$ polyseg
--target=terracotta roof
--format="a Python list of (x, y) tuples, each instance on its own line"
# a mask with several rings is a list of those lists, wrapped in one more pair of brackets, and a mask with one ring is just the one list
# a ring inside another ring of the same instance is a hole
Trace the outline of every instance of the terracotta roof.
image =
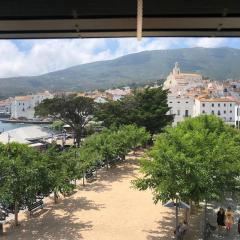
[(15, 100), (20, 101), (27, 101), (32, 99), (32, 96), (17, 96), (16, 95)]
[(236, 100), (227, 98), (212, 98), (200, 97), (195, 98), (201, 102), (236, 102)]
[(194, 73), (193, 73), (182, 73), (178, 74), (174, 74), (177, 76), (196, 76), (194, 77), (198, 76), (198, 77), (202, 75)]

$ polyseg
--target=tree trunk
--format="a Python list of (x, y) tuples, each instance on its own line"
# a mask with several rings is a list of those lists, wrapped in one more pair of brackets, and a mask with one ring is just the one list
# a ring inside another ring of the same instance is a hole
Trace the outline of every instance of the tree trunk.
[(19, 202), (15, 201), (14, 211), (15, 219), (15, 226), (18, 226), (19, 224), (18, 220), (18, 216), (19, 208), (18, 203)]
[(75, 131), (76, 139), (76, 147), (80, 147), (80, 145), (82, 137), (82, 130), (79, 130), (79, 129)]
[(185, 217), (184, 217), (186, 222), (189, 223), (190, 217), (190, 209), (187, 209), (186, 207), (185, 212)]
[(57, 202), (58, 198), (57, 191), (55, 189), (54, 191), (54, 203), (57, 204), (58, 200)]
[(194, 212), (193, 201), (191, 200), (189, 201), (190, 209), (190, 214), (193, 214)]
[(3, 223), (0, 223), (0, 236), (3, 235)]
[(84, 182), (85, 178), (85, 175), (83, 171), (83, 178), (82, 176), (83, 182), (82, 181), (83, 185), (84, 187), (85, 185), (85, 180)]
[(106, 162), (106, 167), (108, 171), (109, 168), (109, 162), (107, 157)]
[(176, 213), (175, 211), (176, 217), (176, 231), (177, 229), (179, 224), (178, 217), (178, 205), (176, 203)]
[(204, 213), (204, 218), (203, 225), (204, 223), (203, 228), (203, 239), (206, 240), (206, 230), (207, 216), (207, 202), (205, 199)]

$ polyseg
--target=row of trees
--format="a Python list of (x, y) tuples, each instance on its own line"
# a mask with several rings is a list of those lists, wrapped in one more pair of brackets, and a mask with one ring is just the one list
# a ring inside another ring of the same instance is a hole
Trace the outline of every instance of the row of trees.
[(60, 192), (64, 195), (70, 192), (74, 187), (74, 181), (83, 177), (87, 170), (102, 163), (107, 166), (111, 164), (115, 158), (119, 158), (123, 159), (128, 152), (135, 147), (144, 145), (149, 139), (149, 135), (144, 128), (140, 128), (135, 125), (130, 125), (117, 128), (107, 129), (98, 134), (94, 134), (86, 139), (80, 148), (72, 148), (67, 151), (61, 151), (55, 146), (49, 146), (47, 150), (40, 152), (23, 144), (12, 143), (5, 145), (0, 145), (0, 203), (3, 203), (7, 208), (11, 208), (15, 214), (15, 223), (18, 224), (18, 210), (30, 205), (35, 202), (37, 197), (42, 196), (47, 196), (51, 193), (54, 193), (54, 197), (56, 202)]

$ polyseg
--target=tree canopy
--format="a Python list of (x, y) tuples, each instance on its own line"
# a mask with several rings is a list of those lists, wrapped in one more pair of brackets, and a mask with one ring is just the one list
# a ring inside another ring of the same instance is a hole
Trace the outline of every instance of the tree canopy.
[(0, 145), (0, 187), (0, 202), (6, 203), (12, 208), (15, 213), (15, 218), (16, 226), (18, 223), (18, 215), (19, 209), (25, 206), (30, 204), (36, 200), (36, 196), (40, 193), (43, 194), (47, 194), (49, 190), (48, 179), (48, 173), (47, 169), (42, 166), (41, 161), (41, 155), (39, 155), (39, 152), (22, 144), (12, 143), (7, 145)]
[(180, 198), (187, 201), (192, 200), (198, 201), (205, 200), (209, 201), (215, 199), (219, 199), (223, 197), (224, 193), (238, 191), (239, 185), (240, 159), (239, 160), (240, 150), (239, 142), (240, 138), (240, 132), (227, 125), (220, 119), (214, 116), (208, 116), (204, 115), (199, 117), (186, 120), (175, 127), (169, 127), (162, 133), (158, 135), (153, 147), (148, 153), (145, 159), (141, 160), (141, 167), (144, 177), (134, 181), (135, 187), (141, 190), (149, 188), (153, 190), (154, 198), (155, 202), (161, 201), (165, 201), (176, 198), (178, 193)]
[(84, 133), (84, 130), (87, 124), (91, 120), (94, 110), (94, 103), (93, 99), (85, 97), (73, 95), (61, 95), (63, 96), (58, 96), (51, 99), (46, 99), (35, 108), (35, 115), (45, 117), (50, 117), (54, 119), (60, 120), (71, 127), (74, 132), (77, 145), (79, 146)]
[(99, 107), (96, 116), (100, 121), (103, 121), (103, 124), (108, 127), (114, 124), (118, 126), (125, 124), (136, 124), (139, 126), (144, 127), (152, 134), (159, 133), (165, 127), (172, 122), (174, 116), (166, 114), (170, 109), (167, 103), (167, 95), (168, 91), (162, 89), (162, 87), (157, 88), (151, 88), (139, 89), (134, 91), (133, 95), (125, 97), (117, 101), (110, 101), (103, 104), (99, 104)]

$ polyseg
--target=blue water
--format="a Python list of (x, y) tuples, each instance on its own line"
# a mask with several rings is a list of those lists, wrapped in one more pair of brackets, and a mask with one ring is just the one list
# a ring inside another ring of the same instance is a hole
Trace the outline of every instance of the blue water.
[(0, 120), (0, 132), (2, 132), (18, 128), (20, 127), (31, 126), (31, 124), (27, 124), (15, 123), (2, 123)]

